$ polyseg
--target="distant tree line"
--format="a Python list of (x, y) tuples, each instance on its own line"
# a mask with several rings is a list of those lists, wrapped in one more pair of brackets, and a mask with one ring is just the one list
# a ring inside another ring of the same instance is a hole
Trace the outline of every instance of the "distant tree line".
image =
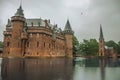
[[(90, 40), (83, 39), (82, 43), (81, 41), (80, 43), (77, 38), (74, 36), (73, 39), (73, 54), (87, 55), (97, 55), (98, 53), (99, 48), (99, 44), (96, 39), (88, 39)], [(119, 54), (120, 54), (120, 40), (117, 44), (115, 41), (111, 40), (110, 41), (106, 41), (105, 44), (105, 46), (109, 47), (113, 47), (115, 51)]]

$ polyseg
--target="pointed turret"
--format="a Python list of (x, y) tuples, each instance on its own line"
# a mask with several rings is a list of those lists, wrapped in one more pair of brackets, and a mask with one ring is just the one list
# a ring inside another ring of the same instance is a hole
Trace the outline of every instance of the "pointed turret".
[(18, 7), (16, 14), (15, 12), (15, 16), (25, 17), (24, 16), (23, 10), (21, 4), (19, 8)]
[(14, 16), (11, 17), (11, 21), (20, 21), (25, 22), (25, 19), (23, 11), (21, 4), (20, 6), (17, 10), (17, 11)]
[(100, 31), (99, 44), (99, 56), (105, 57), (103, 56), (107, 55), (105, 53), (105, 44), (103, 35), (101, 23), (100, 25)]
[(65, 33), (73, 34), (74, 32), (72, 30), (69, 20), (67, 20), (64, 30), (64, 34)]
[(103, 34), (102, 27), (100, 23), (100, 38), (103, 39), (104, 39)]
[[(22, 48), (23, 47), (25, 47), (23, 46), (21, 45), (25, 44), (26, 43), (24, 43), (26, 39), (27, 41), (27, 34), (26, 29), (27, 29), (24, 24), (25, 24), (26, 18), (24, 17), (23, 10), (21, 6), (20, 4), (20, 6), (17, 10), (17, 11), (14, 16), (11, 17), (12, 31), (12, 36), (10, 44), (11, 43), (10, 49), (11, 47), (10, 51), (11, 49), (10, 54), (13, 56), (22, 56), (24, 52), (22, 52)], [(19, 46), (22, 46), (22, 47), (21, 47)]]
[(11, 26), (11, 22), (9, 18), (8, 20), (8, 22), (6, 26), (6, 27), (10, 27)]
[(73, 57), (73, 42), (72, 44), (73, 39), (73, 35), (74, 33), (71, 27), (69, 20), (68, 19), (63, 32), (65, 36), (65, 38), (66, 44), (65, 42), (66, 46), (66, 52), (65, 52), (67, 57)]

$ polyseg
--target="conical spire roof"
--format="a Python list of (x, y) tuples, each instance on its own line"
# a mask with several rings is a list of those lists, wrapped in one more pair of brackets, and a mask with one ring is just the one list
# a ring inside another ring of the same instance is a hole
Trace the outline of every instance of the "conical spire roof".
[(8, 22), (6, 26), (9, 27), (11, 26), (11, 22), (9, 18), (8, 21)]
[(104, 38), (103, 35), (102, 27), (100, 23), (100, 38)]
[(72, 32), (71, 26), (69, 20), (67, 20), (64, 30), (71, 30)]
[(66, 33), (69, 34), (73, 34), (74, 32), (72, 30), (69, 20), (67, 20), (64, 30), (65, 35)]
[(15, 12), (15, 16), (25, 17), (24, 16), (23, 10), (21, 4), (19, 8), (18, 7), (16, 14)]

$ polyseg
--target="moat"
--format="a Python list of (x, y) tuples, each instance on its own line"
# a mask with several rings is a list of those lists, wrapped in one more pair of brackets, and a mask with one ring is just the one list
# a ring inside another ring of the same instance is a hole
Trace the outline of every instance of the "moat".
[(119, 74), (120, 76), (120, 59), (92, 59), (78, 58), (74, 59), (70, 58), (41, 58), (35, 59), (28, 58), (30, 59), (24, 58), (26, 59), (10, 58), (12, 59), (4, 58), (0, 58), (0, 65), (1, 63), (0, 72), (0, 80), (118, 80), (120, 79)]

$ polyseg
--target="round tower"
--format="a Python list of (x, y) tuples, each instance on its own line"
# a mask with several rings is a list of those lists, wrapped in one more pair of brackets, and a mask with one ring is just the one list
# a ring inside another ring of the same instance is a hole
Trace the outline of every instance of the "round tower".
[(11, 43), (10, 51), (10, 55), (13, 56), (19, 56), (17, 57), (21, 56), (21, 50), (22, 52), (21, 47), (21, 35), (25, 21), (24, 15), (23, 12), (21, 5), (20, 6), (17, 10), (17, 11), (14, 16), (11, 17), (12, 27), (12, 36), (10, 44)]
[(72, 30), (69, 20), (67, 20), (65, 27), (63, 32), (64, 32), (65, 37), (66, 51), (65, 52), (67, 53), (65, 53), (67, 57), (73, 57), (73, 45), (72, 40), (73, 42), (73, 36), (74, 32)]

